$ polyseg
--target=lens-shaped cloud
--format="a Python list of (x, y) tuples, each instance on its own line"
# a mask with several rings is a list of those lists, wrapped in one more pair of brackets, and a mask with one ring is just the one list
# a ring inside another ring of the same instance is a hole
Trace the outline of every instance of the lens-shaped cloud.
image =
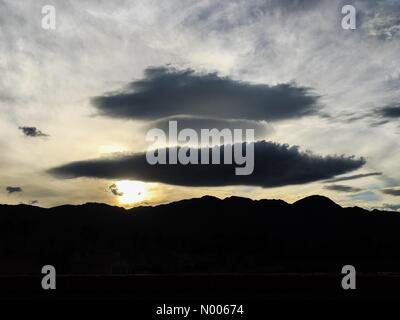
[(272, 121), (295, 118), (318, 113), (318, 97), (312, 93), (309, 88), (298, 86), (294, 83), (280, 84), (273, 86), (262, 84), (253, 84), (246, 82), (234, 80), (228, 77), (221, 77), (215, 73), (199, 74), (190, 69), (184, 70), (179, 70), (172, 68), (159, 67), (146, 69), (144, 78), (131, 83), (123, 90), (92, 98), (92, 103), (102, 115), (116, 118), (153, 120), (172, 116), (181, 115), (222, 119), (239, 119)]
[[(271, 142), (261, 141), (254, 143), (254, 172), (250, 175), (235, 175), (236, 164), (197, 164), (151, 165), (147, 162), (145, 153), (139, 153), (121, 157), (72, 162), (49, 170), (50, 174), (64, 178), (74, 178), (83, 177), (117, 179), (131, 179), (152, 182), (158, 182), (175, 185), (192, 186), (214, 186), (243, 185), (267, 187), (274, 187), (304, 183), (331, 178), (334, 176), (358, 169), (365, 164), (365, 160), (361, 158), (338, 156), (329, 156), (323, 157), (307, 152), (301, 152), (298, 147), (279, 144)], [(217, 147), (222, 159), (224, 147)], [(197, 149), (200, 158), (201, 150)]]

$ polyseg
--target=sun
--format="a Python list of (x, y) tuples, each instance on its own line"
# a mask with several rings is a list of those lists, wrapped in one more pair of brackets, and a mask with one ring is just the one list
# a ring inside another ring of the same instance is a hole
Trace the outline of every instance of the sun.
[(123, 205), (132, 204), (142, 201), (147, 198), (148, 192), (147, 188), (144, 182), (139, 181), (135, 181), (123, 180), (115, 183), (117, 189), (120, 195), (118, 197), (118, 202)]

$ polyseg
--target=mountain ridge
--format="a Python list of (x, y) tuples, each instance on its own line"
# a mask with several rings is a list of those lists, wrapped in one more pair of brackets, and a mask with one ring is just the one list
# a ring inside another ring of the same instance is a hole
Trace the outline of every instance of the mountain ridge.
[(120, 207), (91, 203), (75, 206), (60, 206), (48, 209), (27, 205), (0, 206), (0, 274), (25, 274), (34, 273), (46, 264), (56, 265), (59, 274), (155, 273), (253, 273), (276, 272), (315, 272), (335, 270), (348, 263), (356, 264), (361, 271), (400, 271), (400, 215), (387, 211), (370, 211), (354, 207), (342, 208), (327, 197), (308, 197), (291, 204), (281, 200), (255, 200), (238, 197), (217, 198), (209, 197), (189, 199), (156, 206), (143, 206), (126, 210)]
[(116, 208), (124, 210), (128, 212), (140, 208), (153, 208), (170, 205), (182, 202), (201, 200), (222, 201), (236, 200), (239, 201), (264, 202), (272, 202), (286, 204), (290, 206), (297, 205), (311, 205), (315, 204), (315, 200), (327, 204), (345, 209), (348, 208), (356, 208), (370, 212), (390, 212), (397, 213), (397, 211), (391, 210), (369, 209), (357, 206), (343, 207), (328, 197), (320, 195), (312, 195), (299, 199), (292, 203), (287, 202), (281, 199), (269, 198), (255, 199), (238, 196), (228, 196), (224, 198), (220, 198), (209, 195), (203, 195), (205, 196), (184, 199), (152, 205), (141, 205), (131, 208), (99, 202), (87, 202), (79, 204), (64, 204), (51, 207), (42, 207), (39, 205), (33, 205), (21, 203), (22, 204), (0, 204), (0, 209), (3, 207), (17, 207), (38, 208), (46, 210), (50, 210), (64, 207), (69, 208), (90, 206), (101, 207)]

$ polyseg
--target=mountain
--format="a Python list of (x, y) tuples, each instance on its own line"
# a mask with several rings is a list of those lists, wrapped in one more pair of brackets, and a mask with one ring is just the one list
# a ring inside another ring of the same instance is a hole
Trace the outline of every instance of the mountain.
[(318, 207), (332, 210), (334, 209), (338, 209), (341, 207), (340, 206), (330, 199), (326, 197), (318, 195), (313, 195), (302, 199), (295, 202), (294, 205), (298, 207), (302, 207), (304, 209), (308, 209), (312, 210), (314, 208)]
[(139, 207), (128, 210), (103, 204), (91, 203), (76, 206), (68, 205), (48, 209), (24, 205), (0, 205), (0, 274), (36, 274), (44, 264), (56, 265), (58, 273), (73, 274), (148, 273), (245, 273), (337, 271), (345, 264), (356, 264), (361, 271), (398, 271), (400, 263), (400, 217), (396, 212), (370, 211), (359, 208), (343, 208), (327, 198), (320, 196), (311, 196), (290, 204), (280, 200), (254, 200), (237, 197), (230, 197), (223, 200), (209, 196), (200, 198), (184, 200), (153, 207)]

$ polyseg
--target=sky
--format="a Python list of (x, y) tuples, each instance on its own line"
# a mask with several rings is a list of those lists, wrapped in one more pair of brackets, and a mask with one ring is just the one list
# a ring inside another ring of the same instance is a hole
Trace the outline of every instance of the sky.
[[(146, 1), (29, 1), (0, 0), (0, 203), (13, 204), (23, 203), (48, 207), (70, 203), (101, 202), (123, 206), (152, 205), (209, 194), (223, 198), (233, 195), (261, 199), (279, 198), (289, 202), (314, 194), (325, 195), (344, 206), (400, 210), (399, 134), (400, 128), (400, 2), (393, 0), (371, 1), (294, 0)], [(169, 120), (177, 120), (181, 127), (208, 128), (256, 128), (254, 174), (245, 177), (234, 176), (225, 167), (161, 166), (149, 167), (144, 164), (144, 153), (149, 146), (145, 138), (147, 131), (155, 127), (165, 128)], [(342, 6), (349, 3), (356, 8), (356, 30), (342, 29)], [(56, 13), (56, 28), (48, 30), (42, 27), (42, 7), (52, 5)]]

